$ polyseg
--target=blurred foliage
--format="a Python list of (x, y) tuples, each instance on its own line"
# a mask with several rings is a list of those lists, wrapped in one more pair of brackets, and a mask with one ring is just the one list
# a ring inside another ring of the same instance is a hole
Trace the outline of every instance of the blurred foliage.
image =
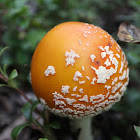
[[(40, 139), (41, 140), (47, 140), (46, 137), (47, 138), (49, 138), (49, 140), (54, 140), (54, 135), (53, 137), (52, 129), (59, 129), (60, 127), (60, 123), (55, 121), (53, 122), (48, 122), (47, 123), (46, 118), (47, 120), (46, 115), (42, 115), (46, 113), (46, 109), (43, 107), (44, 109), (41, 111), (36, 108), (38, 107), (36, 106), (41, 105), (39, 101), (40, 100), (36, 100), (31, 103), (27, 102), (22, 108), (22, 113), (28, 121), (28, 122), (17, 126), (12, 130), (11, 134), (12, 140), (16, 140), (17, 137), (22, 130), (26, 127), (27, 127), (27, 126), (37, 130), (40, 131), (46, 138), (44, 138)], [(35, 117), (36, 115), (33, 115), (33, 112), (34, 114), (36, 110), (37, 115), (37, 117)], [(40, 121), (41, 120), (43, 121)]]
[(49, 139), (43, 138), (38, 139), (41, 140), (47, 140)]
[(12, 140), (16, 140), (16, 139), (18, 135), (22, 130), (23, 129), (28, 126), (30, 126), (30, 124), (28, 123), (24, 123), (26, 124), (22, 124), (16, 127), (12, 130), (11, 136)]
[(134, 125), (134, 128), (139, 138), (140, 138), (140, 127)]
[[(38, 43), (41, 39), (51, 28), (60, 23), (67, 21), (81, 21), (91, 23), (101, 27), (106, 30), (111, 34), (116, 34), (119, 24), (124, 21), (127, 21), (131, 23), (140, 28), (140, 0), (118, 0), (114, 1), (110, 0), (36, 0), (32, 1), (26, 0), (0, 0), (0, 14), (1, 18), (0, 25), (0, 50), (5, 46), (9, 46), (10, 49), (4, 55), (0, 62), (0, 65), (8, 65), (11, 70), (16, 68), (19, 74), (20, 83), (24, 83), (29, 84), (30, 63), (32, 55)], [(140, 116), (140, 70), (140, 45), (130, 43), (118, 42), (122, 47), (123, 51), (124, 50), (129, 63), (130, 73), (130, 82), (127, 90), (125, 95), (121, 101), (115, 105), (112, 110), (114, 110), (125, 114), (126, 115), (135, 115), (132, 117), (139, 118), (136, 116)], [(24, 108), (22, 111), (28, 116), (25, 117), (29, 117), (29, 112), (24, 112)], [(14, 69), (12, 76), (13, 77), (17, 75)], [(139, 123), (138, 119), (132, 123)], [(119, 139), (117, 136), (113, 139)], [(55, 125), (56, 128), (60, 126)]]
[[(7, 71), (8, 65), (5, 64), (2, 68), (2, 66), (0, 66), (0, 80), (4, 81), (1, 83), (0, 82), (0, 87), (6, 86), (7, 87), (16, 88), (17, 86), (15, 79), (18, 75), (18, 73), (16, 69), (14, 69), (11, 71), (10, 72), (8, 75)], [(4, 51), (8, 49), (8, 47), (3, 48), (0, 52), (0, 58), (4, 52)]]

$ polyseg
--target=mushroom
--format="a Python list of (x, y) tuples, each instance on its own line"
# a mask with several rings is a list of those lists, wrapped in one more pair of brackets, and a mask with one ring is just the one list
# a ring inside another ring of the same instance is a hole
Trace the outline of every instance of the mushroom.
[(37, 47), (33, 55), (31, 65), (31, 76), (32, 86), (35, 93), (39, 99), (49, 110), (57, 115), (64, 117), (69, 117), (71, 121), (71, 125), (73, 132), (79, 129), (81, 130), (79, 135), (78, 140), (93, 140), (91, 129), (92, 116), (98, 115), (102, 112), (110, 109), (114, 103), (118, 102), (124, 93), (128, 84), (129, 78), (129, 73), (128, 64), (125, 55), (123, 51), (114, 39), (107, 32), (100, 28), (96, 26), (87, 23), (77, 22), (71, 22), (73, 21), (59, 24), (49, 31), (40, 42)]

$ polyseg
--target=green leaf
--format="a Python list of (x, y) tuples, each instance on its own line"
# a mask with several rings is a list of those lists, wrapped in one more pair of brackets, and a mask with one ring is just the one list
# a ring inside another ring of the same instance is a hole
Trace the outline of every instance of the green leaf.
[(49, 140), (45, 138), (44, 138), (40, 138), (37, 140)]
[(0, 56), (1, 56), (3, 52), (9, 48), (10, 47), (4, 47), (0, 52)]
[(0, 84), (0, 87), (2, 87), (6, 86), (6, 84)]
[(39, 41), (43, 38), (46, 33), (44, 30), (40, 29), (31, 29), (29, 33), (27, 34), (26, 38), (28, 41), (28, 43), (29, 41), (32, 47), (32, 50), (36, 49), (35, 48), (35, 47)]
[(7, 70), (8, 66), (8, 65), (5, 64), (3, 68), (3, 72), (5, 77), (8, 78)]
[(0, 72), (4, 77), (4, 73), (1, 67), (0, 68)]
[(139, 138), (140, 138), (140, 127), (134, 125), (134, 128)]
[(58, 122), (53, 122), (49, 124), (49, 126), (55, 129), (59, 129), (60, 127), (60, 123)]
[(40, 124), (36, 122), (32, 116), (32, 113), (40, 102), (38, 101), (40, 100), (35, 100), (37, 101), (34, 101), (31, 108), (30, 117), (30, 122), (31, 120), (34, 124), (38, 125)]
[(16, 139), (18, 135), (22, 130), (23, 129), (28, 126), (30, 126), (30, 123), (24, 123), (26, 124), (22, 124), (14, 128), (11, 133), (12, 140), (16, 140)]
[(117, 136), (113, 136), (111, 140), (123, 140)]
[(31, 108), (31, 104), (30, 103), (26, 103), (21, 110), (24, 116), (29, 120), (30, 118)]
[(7, 71), (6, 71), (8, 66), (5, 64), (2, 70), (1, 66), (0, 69), (0, 73), (6, 78), (8, 78)]
[(17, 77), (18, 75), (18, 73), (16, 69), (14, 69), (11, 73), (9, 77), (9, 80), (11, 80)]
[(40, 100), (35, 100), (37, 101), (34, 101), (31, 108), (31, 112), (30, 116), (32, 116), (32, 113), (40, 102), (38, 101)]

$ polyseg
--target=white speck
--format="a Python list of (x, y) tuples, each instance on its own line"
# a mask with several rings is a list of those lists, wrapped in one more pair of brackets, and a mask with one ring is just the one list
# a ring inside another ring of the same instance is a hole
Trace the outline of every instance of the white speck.
[(75, 96), (77, 98), (81, 97), (81, 95), (75, 94), (71, 94), (71, 96)]
[(78, 81), (80, 77), (81, 79), (83, 77), (81, 73), (78, 71), (76, 71), (73, 78), (74, 81)]
[(99, 49), (103, 51), (105, 51), (103, 47), (104, 46), (98, 46)]
[(128, 83), (127, 81), (124, 85), (123, 83), (123, 85), (120, 89), (120, 92), (124, 93), (126, 89), (126, 87)]
[(70, 86), (67, 85), (65, 86), (62, 85), (61, 92), (65, 95), (67, 93), (69, 93)]
[(85, 31), (86, 34), (93, 34), (89, 31)]
[[(90, 96), (90, 102), (92, 102), (92, 104), (97, 103), (104, 100), (104, 97), (105, 95), (100, 94), (95, 96)], [(101, 100), (96, 100), (99, 99)], [(94, 102), (94, 100), (95, 100), (95, 101)]]
[(125, 69), (122, 75), (123, 76), (119, 76), (119, 80), (124, 80), (126, 78), (126, 74), (127, 74)]
[(73, 91), (76, 91), (77, 87), (76, 85), (73, 89)]
[(112, 95), (110, 95), (108, 99), (112, 100), (113, 99), (117, 99), (121, 97), (121, 93), (120, 95), (118, 91), (114, 96)]
[(85, 50), (85, 48), (82, 49)]
[(71, 52), (66, 51), (65, 53), (66, 59), (65, 58), (66, 62), (66, 66), (71, 64), (73, 67), (73, 65), (75, 62), (75, 58), (79, 58), (80, 56), (77, 54), (71, 49), (70, 50)]
[(90, 57), (92, 62), (94, 62), (94, 59), (97, 57), (93, 54), (91, 54)]
[(99, 107), (97, 108), (96, 109), (97, 112), (102, 112), (103, 110), (103, 108)]
[(118, 61), (114, 56), (113, 58), (114, 54), (111, 54), (109, 57), (109, 58), (113, 65), (114, 63), (115, 67), (115, 71), (117, 71), (118, 65)]
[(92, 66), (90, 67), (94, 70), (95, 70), (96, 75), (97, 73), (97, 83), (106, 83), (106, 80), (111, 78), (109, 77), (114, 74), (116, 71), (111, 67), (110, 69), (106, 69), (106, 67), (100, 66), (99, 67), (98, 69), (97, 69)]
[(39, 97), (41, 104), (46, 105), (47, 104), (44, 99), (40, 98)]
[[(130, 79), (129, 78), (129, 68), (127, 68), (127, 73), (126, 78)], [(128, 81), (129, 81), (129, 80), (128, 79)]]
[(110, 92), (115, 93), (122, 85), (122, 83), (120, 82), (116, 84), (114, 85), (116, 86), (112, 87), (112, 91)]
[(79, 114), (85, 113), (82, 111), (77, 111), (78, 115)]
[(56, 92), (52, 93), (55, 99), (64, 99), (64, 97), (60, 94), (55, 91)]
[(119, 45), (117, 43), (117, 47), (116, 47), (118, 52), (120, 52), (120, 50), (121, 50)]
[(73, 110), (69, 108), (65, 108), (62, 110), (66, 113), (72, 113), (73, 111)]
[(105, 111), (109, 110), (112, 106), (112, 104), (107, 106), (104, 108), (104, 112)]
[(86, 82), (84, 81), (79, 81), (79, 84), (84, 84)]
[(76, 102), (76, 100), (75, 99), (65, 98), (65, 99), (67, 103), (67, 104), (72, 105), (72, 103)]
[(82, 110), (80, 109), (85, 110), (86, 108), (87, 107), (83, 104), (73, 104), (73, 107), (76, 108), (78, 109), (76, 110)]
[(105, 88), (108, 90), (112, 87), (108, 85), (105, 85)]
[(90, 77), (88, 76), (85, 77), (87, 78), (85, 79), (90, 80)]
[(45, 70), (44, 74), (47, 76), (51, 75), (49, 74), (54, 75), (56, 73), (55, 68), (52, 66), (47, 66), (49, 67)]
[(86, 95), (84, 95), (83, 98), (79, 99), (79, 101), (89, 102), (88, 101), (88, 96)]
[(104, 63), (106, 66), (107, 67), (111, 65), (111, 64), (108, 58), (107, 58), (105, 62)]
[(123, 73), (122, 72), (124, 65), (123, 61), (121, 61), (121, 67), (119, 73)]
[(95, 108), (89, 105), (88, 107), (87, 105), (87, 109), (90, 111), (93, 111)]
[(115, 54), (119, 59), (120, 57), (120, 56), (117, 52), (117, 54)]
[(94, 113), (96, 112), (94, 111), (85, 111), (85, 115), (89, 116)]
[(60, 100), (54, 99), (52, 100), (55, 101), (55, 105), (57, 106), (61, 105), (59, 106), (66, 106), (65, 102)]
[(81, 93), (83, 93), (83, 88), (80, 88), (79, 91)]
[(57, 114), (62, 114), (63, 112), (64, 111), (59, 109), (53, 108), (52, 111), (53, 111)]
[(85, 71), (84, 65), (83, 67), (82, 65), (82, 70)]
[(110, 51), (106, 54), (110, 55), (113, 54), (113, 51)]
[(86, 37), (89, 37), (84, 33), (83, 35)]
[(104, 48), (106, 51), (107, 54), (109, 51), (109, 46), (105, 46)]
[(101, 52), (101, 57), (104, 58), (106, 57), (106, 52)]
[(96, 78), (93, 78), (91, 84), (95, 85), (93, 84), (95, 84)]
[(111, 92), (108, 92), (105, 97), (108, 98), (108, 97), (110, 93)]
[(117, 82), (118, 78), (119, 77), (117, 77), (112, 81), (112, 85), (116, 84), (114, 83)]

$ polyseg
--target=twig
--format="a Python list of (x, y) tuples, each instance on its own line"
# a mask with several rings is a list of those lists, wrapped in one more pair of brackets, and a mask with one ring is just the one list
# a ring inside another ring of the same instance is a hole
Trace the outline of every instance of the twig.
[(8, 82), (8, 78), (7, 80), (1, 73), (0, 75), (0, 79), (1, 79), (5, 82), (7, 83)]
[(18, 92), (31, 104), (33, 104), (31, 100), (25, 95), (25, 93), (21, 91), (21, 90), (17, 88), (12, 88), (14, 89)]
[(45, 132), (42, 128), (35, 125), (36, 124), (31, 124), (32, 128), (37, 130), (43, 133), (44, 135), (45, 133)]

